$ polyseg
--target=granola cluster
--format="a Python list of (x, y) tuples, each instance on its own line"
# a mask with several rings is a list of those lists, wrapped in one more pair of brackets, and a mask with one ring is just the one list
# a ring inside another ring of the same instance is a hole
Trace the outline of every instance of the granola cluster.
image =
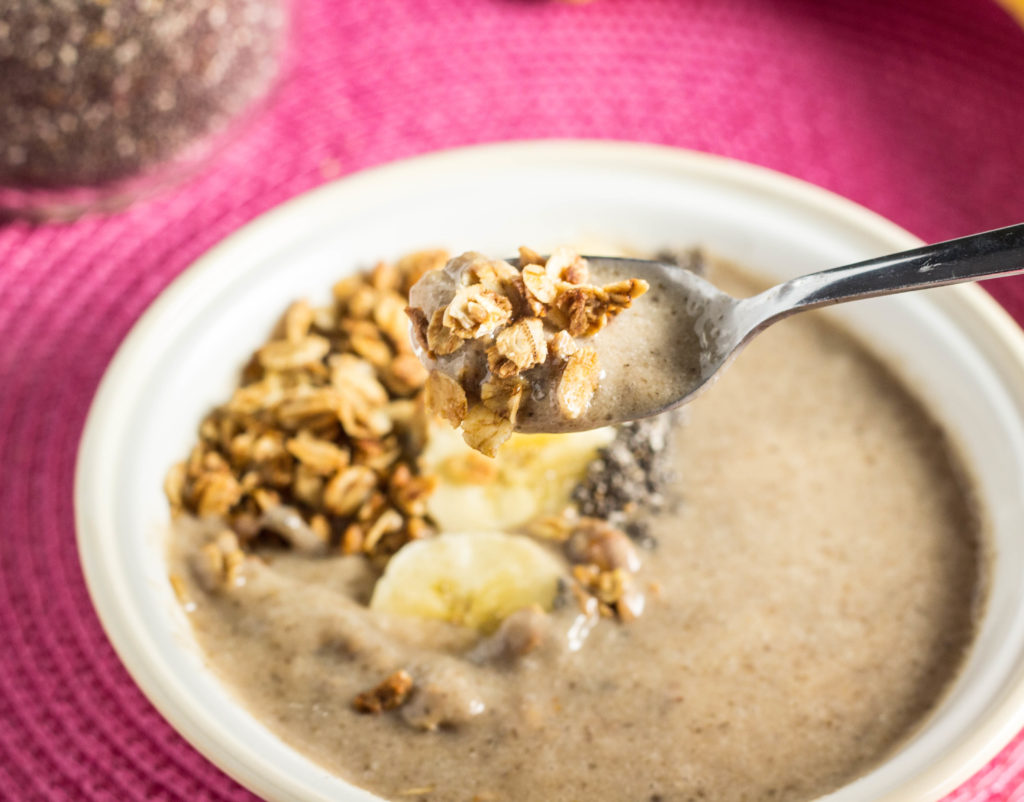
[(346, 554), (363, 554), (381, 565), (404, 544), (433, 532), (425, 506), (437, 478), (421, 474), (416, 461), (426, 441), (428, 420), (422, 393), (429, 375), (412, 350), (405, 310), (409, 289), (422, 275), (445, 264), (447, 253), (434, 251), (415, 253), (392, 264), (380, 263), (372, 271), (344, 278), (333, 287), (333, 304), (317, 309), (302, 301), (292, 304), (269, 342), (259, 349), (244, 370), (240, 385), (228, 402), (210, 412), (200, 425), (200, 438), (187, 460), (174, 466), (166, 477), (165, 490), (173, 512), (222, 518), (232, 531), (208, 548), (209, 579), (229, 582), (241, 551), (259, 540), (282, 539), (297, 550), (320, 554), (336, 548)]
[(414, 682), (409, 673), (404, 670), (397, 670), (374, 688), (359, 693), (353, 700), (353, 708), (358, 712), (366, 714), (378, 714), (396, 709), (402, 706), (407, 700), (414, 687)]
[(640, 567), (639, 556), (629, 536), (600, 518), (578, 516), (571, 508), (564, 513), (543, 517), (531, 522), (527, 532), (535, 537), (562, 543), (564, 552), (572, 564), (572, 578), (569, 589), (583, 613), (618, 619), (624, 622), (635, 620), (644, 612), (645, 600), (635, 581), (635, 575)]
[(560, 248), (546, 258), (527, 248), (520, 248), (519, 268), (471, 251), (452, 260), (445, 269), (446, 279), (456, 278), (452, 292), (435, 308), (414, 305), (407, 309), (421, 350), (435, 366), (427, 383), (427, 405), (455, 427), (461, 426), (466, 444), (491, 457), (511, 435), (527, 390), (539, 389), (544, 396), (551, 392), (561, 416), (574, 421), (584, 414), (597, 388), (600, 374), (596, 350), (576, 340), (593, 336), (649, 288), (642, 279), (626, 279), (601, 287), (589, 283), (588, 263), (571, 249)]

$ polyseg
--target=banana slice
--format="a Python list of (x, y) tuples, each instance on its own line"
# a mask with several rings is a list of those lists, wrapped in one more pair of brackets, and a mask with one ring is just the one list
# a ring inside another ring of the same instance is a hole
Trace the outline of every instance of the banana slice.
[(492, 632), (506, 617), (535, 603), (550, 611), (556, 597), (559, 580), (565, 573), (563, 565), (553, 554), (527, 537), (493, 532), (478, 533), (449, 533), (407, 544), (392, 559), (375, 587), (370, 605), (372, 609), (398, 615), (437, 619), (477, 629), (485, 633)]
[(608, 427), (584, 432), (560, 434), (514, 434), (502, 447), (494, 459), (485, 457), (466, 446), (458, 432), (442, 423), (431, 427), (428, 445), (423, 455), (424, 470), (438, 475), (441, 481), (428, 502), (428, 511), (443, 531), (513, 530), (539, 516), (558, 512), (567, 505), (573, 488), (583, 478), (587, 466), (597, 455), (599, 449), (609, 444), (615, 435), (614, 429)]

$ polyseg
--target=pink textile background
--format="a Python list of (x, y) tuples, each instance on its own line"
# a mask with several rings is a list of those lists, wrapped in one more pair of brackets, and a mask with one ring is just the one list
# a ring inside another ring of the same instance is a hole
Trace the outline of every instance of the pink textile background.
[[(91, 609), (76, 557), (71, 492), (76, 445), (93, 392), (118, 343), (154, 296), (198, 255), (251, 218), (299, 192), (351, 171), (427, 151), (478, 142), (537, 137), (583, 137), (649, 141), (720, 153), (784, 171), (846, 195), (932, 241), (1024, 220), (1024, 34), (1001, 9), (982, 0), (604, 0), (576, 7), (533, 0), (307, 0), (299, 4), (300, 61), (263, 124), (229, 148), (213, 168), (187, 185), (113, 217), (37, 228), (15, 222), (0, 230), (0, 800), (239, 800), (252, 798), (176, 735), (139, 693), (113, 653)], [(949, 799), (958, 802), (1024, 801), (1024, 735)], [(989, 284), (989, 290), (1024, 321), (1024, 278)]]

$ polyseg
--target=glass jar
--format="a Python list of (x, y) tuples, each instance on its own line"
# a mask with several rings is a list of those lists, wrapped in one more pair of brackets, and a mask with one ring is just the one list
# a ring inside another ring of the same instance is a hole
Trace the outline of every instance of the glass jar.
[(42, 218), (69, 218), (87, 211), (117, 208), (190, 172), (256, 114), (280, 74), (288, 25), (286, 0), (0, 0), (0, 211)]

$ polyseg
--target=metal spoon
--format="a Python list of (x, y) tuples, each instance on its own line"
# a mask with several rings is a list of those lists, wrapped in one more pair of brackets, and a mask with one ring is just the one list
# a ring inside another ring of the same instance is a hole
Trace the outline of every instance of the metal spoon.
[(1024, 272), (1024, 223), (797, 277), (744, 300), (732, 297), (699, 276), (678, 266), (647, 260), (586, 256), (593, 271), (604, 275), (645, 278), (653, 287), (649, 296), (638, 301), (633, 311), (616, 321), (621, 336), (628, 336), (629, 314), (636, 315), (657, 291), (661, 304), (670, 304), (673, 310), (671, 339), (691, 341), (686, 364), (646, 365), (646, 371), (658, 374), (644, 377), (619, 364), (602, 363), (606, 374), (601, 384), (618, 388), (610, 391), (616, 403), (596, 403), (583, 418), (552, 426), (552, 420), (519, 419), (516, 429), (526, 431), (579, 430), (646, 417), (678, 406), (694, 398), (736, 355), (756, 335), (774, 323), (798, 312), (838, 303), (1002, 275)]

